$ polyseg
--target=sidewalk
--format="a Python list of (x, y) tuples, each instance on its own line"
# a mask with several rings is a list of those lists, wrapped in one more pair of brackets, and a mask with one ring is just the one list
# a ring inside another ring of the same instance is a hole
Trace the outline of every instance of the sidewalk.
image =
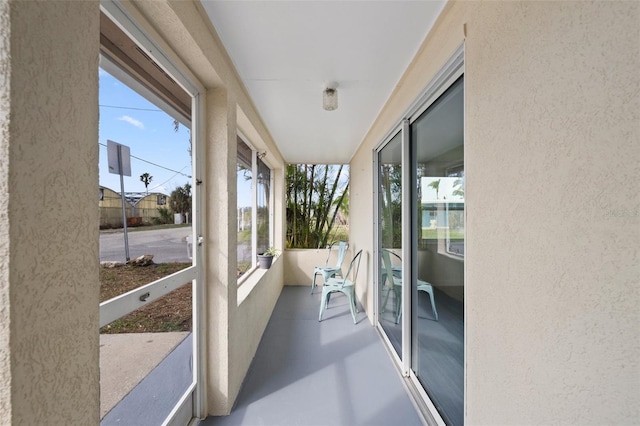
[[(190, 365), (191, 343), (190, 332), (169, 332), (161, 333), (100, 334), (100, 383), (101, 405), (100, 414), (104, 425), (108, 418), (113, 417), (112, 411), (119, 411), (118, 420), (123, 416), (130, 419), (129, 415), (123, 414), (131, 403), (126, 401), (138, 398), (134, 391), (152, 371), (161, 364), (166, 364), (163, 360), (169, 361), (169, 355), (181, 348), (180, 353), (174, 356), (176, 363), (170, 368), (181, 370)], [(135, 405), (140, 406), (138, 401)], [(157, 395), (153, 398), (158, 399)]]

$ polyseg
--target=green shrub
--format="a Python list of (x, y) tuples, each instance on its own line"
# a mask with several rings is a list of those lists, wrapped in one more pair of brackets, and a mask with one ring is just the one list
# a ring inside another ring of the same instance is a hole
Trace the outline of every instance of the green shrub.
[(157, 225), (164, 224), (169, 224), (173, 223), (173, 217), (172, 215), (167, 208), (161, 207), (157, 209), (160, 215), (159, 217), (154, 217), (152, 218), (152, 222)]

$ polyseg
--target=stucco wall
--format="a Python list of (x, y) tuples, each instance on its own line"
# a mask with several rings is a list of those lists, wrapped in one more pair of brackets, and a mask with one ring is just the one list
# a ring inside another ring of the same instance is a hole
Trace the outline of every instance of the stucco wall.
[[(78, 199), (94, 200), (98, 186), (97, 166), (98, 162), (98, 51), (99, 47), (98, 2), (10, 2), (2, 1), (0, 5), (0, 100), (0, 143), (2, 158), (0, 169), (0, 244), (3, 265), (0, 269), (1, 326), (0, 335), (2, 382), (0, 386), (0, 424), (97, 424), (99, 420), (98, 320), (99, 285), (98, 278), (98, 210), (95, 203), (77, 203)], [(60, 191), (51, 191), (52, 187), (65, 188)]]
[(10, 50), (10, 21), (9, 6), (7, 1), (0, 1), (0, 160), (0, 259), (4, 259), (0, 263), (0, 424), (10, 424), (12, 415), (11, 408), (11, 383), (12, 377), (10, 351), (10, 283), (9, 264), (4, 260), (9, 259), (10, 254), (9, 227), (9, 165), (7, 160), (9, 156), (9, 142), (10, 138), (9, 127), (10, 109), (11, 105), (9, 84), (11, 74), (9, 57), (4, 53)]
[(233, 336), (230, 349), (231, 366), (230, 401), (229, 411), (239, 393), (246, 374), (250, 366), (279, 296), (283, 286), (283, 276), (284, 262), (281, 255), (274, 260), (270, 270), (259, 270), (254, 273), (253, 280), (244, 283), (243, 286), (251, 287), (250, 290), (239, 288), (238, 293), (237, 307), (233, 310), (234, 315), (229, 335)]
[[(639, 4), (631, 2), (563, 2), (473, 3), (461, 2), (448, 5), (353, 160), (352, 165), (352, 213), (362, 219), (372, 202), (371, 151), (460, 44), (465, 40), (465, 156), (467, 227), (466, 268), (466, 396), (465, 419), (468, 424), (637, 424), (640, 389), (639, 280), (640, 200), (634, 179), (640, 172), (639, 79), (640, 59)], [(351, 224), (351, 241), (372, 247), (372, 222), (361, 220)]]

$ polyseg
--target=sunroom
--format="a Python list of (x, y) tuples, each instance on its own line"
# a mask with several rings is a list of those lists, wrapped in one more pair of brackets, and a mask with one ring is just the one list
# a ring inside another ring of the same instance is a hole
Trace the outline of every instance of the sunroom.
[[(0, 254), (0, 424), (100, 424), (100, 326), (154, 297), (154, 289), (131, 294), (116, 307), (100, 308), (98, 273), (100, 216), (94, 202), (99, 186), (99, 69), (106, 69), (163, 109), (190, 132), (192, 211), (190, 265), (160, 286), (193, 282), (192, 379), (164, 419), (164, 424), (182, 424), (231, 413), (278, 299), (292, 286), (310, 287), (313, 267), (325, 262), (326, 250), (288, 250), (286, 246), (285, 169), (288, 164), (345, 164), (349, 166), (349, 249), (343, 267), (362, 250), (355, 295), (360, 309), (357, 326), (372, 329), (423, 421), (430, 424), (634, 424), (639, 416), (638, 250), (640, 198), (632, 180), (639, 172), (640, 8), (635, 2), (347, 2), (85, 1), (30, 2), (0, 0)], [(238, 228), (246, 223), (238, 209), (238, 168), (241, 163), (253, 183), (249, 267), (238, 278)], [(282, 253), (268, 270), (257, 268), (254, 255), (272, 245)], [(337, 104), (323, 105), (323, 93), (337, 96)]]

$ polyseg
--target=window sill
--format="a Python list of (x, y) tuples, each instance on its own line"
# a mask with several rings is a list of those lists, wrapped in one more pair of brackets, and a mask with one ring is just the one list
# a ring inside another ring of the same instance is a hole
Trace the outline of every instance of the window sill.
[(239, 278), (238, 277), (237, 283), (238, 287), (242, 286), (246, 281), (248, 281), (250, 276), (259, 268), (256, 264), (249, 269)]
[[(262, 269), (255, 266), (249, 270), (238, 280), (237, 297), (237, 306), (240, 306), (247, 298), (251, 293), (255, 287), (259, 285), (263, 278), (268, 272), (268, 269)], [(279, 261), (281, 256), (279, 256), (273, 260), (274, 264)]]

